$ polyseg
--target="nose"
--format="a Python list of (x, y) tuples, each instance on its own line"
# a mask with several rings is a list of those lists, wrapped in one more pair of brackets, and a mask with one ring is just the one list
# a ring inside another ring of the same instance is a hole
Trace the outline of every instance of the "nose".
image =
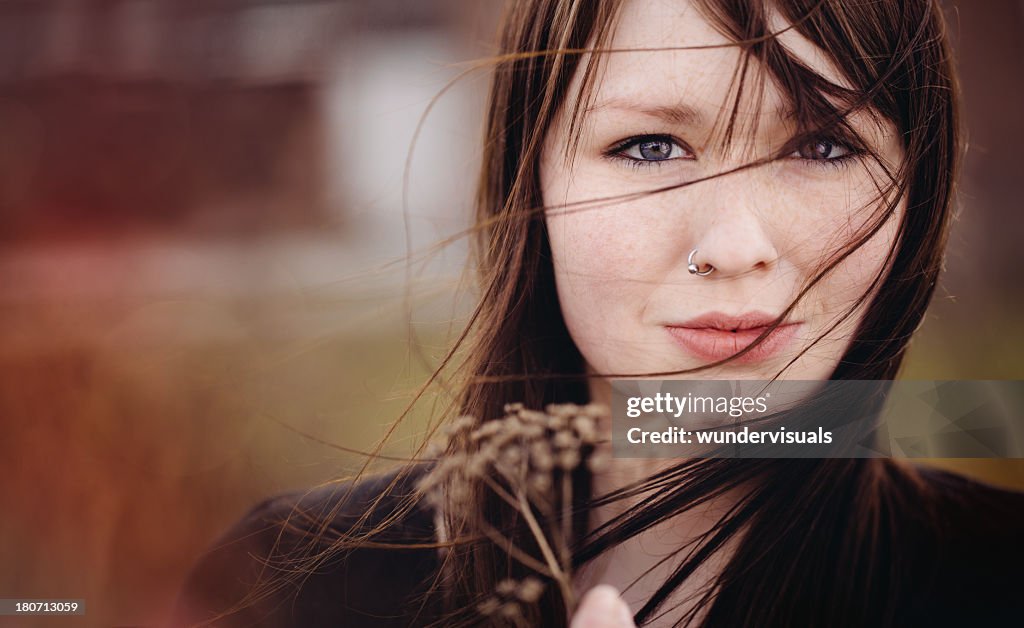
[(777, 264), (779, 254), (774, 244), (764, 216), (754, 205), (745, 203), (737, 203), (710, 209), (700, 222), (704, 224), (693, 233), (692, 249), (687, 249), (693, 260), (687, 260), (692, 273), (695, 265), (702, 274), (707, 272), (709, 264), (715, 269), (704, 278), (715, 278), (736, 277), (769, 270)]

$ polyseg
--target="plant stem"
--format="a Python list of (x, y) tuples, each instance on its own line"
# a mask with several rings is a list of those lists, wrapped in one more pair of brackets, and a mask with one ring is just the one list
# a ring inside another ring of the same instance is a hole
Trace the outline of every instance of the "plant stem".
[(519, 502), (521, 512), (536, 540), (540, 549), (560, 588), (566, 604), (569, 609), (575, 609), (575, 603), (571, 585), (567, 576), (559, 564), (541, 528), (534, 515), (524, 492), (520, 489), (515, 492)]

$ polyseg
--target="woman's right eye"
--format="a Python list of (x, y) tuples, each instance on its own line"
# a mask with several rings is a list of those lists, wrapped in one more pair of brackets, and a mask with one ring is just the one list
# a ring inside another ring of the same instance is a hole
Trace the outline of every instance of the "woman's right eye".
[(678, 141), (669, 136), (661, 135), (644, 135), (630, 138), (618, 144), (608, 151), (609, 156), (630, 161), (637, 165), (649, 165), (671, 160), (682, 159), (694, 159), (693, 154)]

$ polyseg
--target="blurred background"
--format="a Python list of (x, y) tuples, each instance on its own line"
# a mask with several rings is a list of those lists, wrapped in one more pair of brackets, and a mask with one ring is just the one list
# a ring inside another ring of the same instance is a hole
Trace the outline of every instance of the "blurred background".
[[(37, 625), (133, 625), (155, 623), (165, 612), (185, 571), (201, 551), (260, 498), (354, 472), (364, 458), (337, 448), (372, 449), (428, 372), (418, 353), (434, 365), (462, 321), (469, 301), (456, 287), (467, 262), (465, 239), (405, 263), (406, 250), (419, 252), (469, 226), (487, 73), (468, 74), (438, 98), (418, 135), (416, 126), (433, 100), (470, 60), (491, 54), (500, 2), (251, 0), (4, 0), (0, 5), (0, 416), (5, 422), (0, 447), (0, 597), (85, 598), (87, 618), (38, 620)], [(1024, 134), (1024, 1), (947, 2), (965, 93), (970, 152), (947, 272), (904, 374), (911, 379), (1021, 379), (1024, 374), (1020, 236), (1024, 226), (1019, 190)], [(1022, 461), (930, 460), (1000, 485), (1024, 486)], [(400, 455), (410, 449), (435, 397), (427, 397), (401, 427), (386, 451)]]

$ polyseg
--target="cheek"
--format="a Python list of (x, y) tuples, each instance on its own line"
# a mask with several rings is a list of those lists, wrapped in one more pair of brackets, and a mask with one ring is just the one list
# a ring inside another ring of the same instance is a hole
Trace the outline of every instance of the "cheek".
[(546, 220), (560, 304), (568, 327), (573, 334), (591, 337), (607, 335), (609, 329), (622, 324), (632, 307), (642, 303), (643, 297), (636, 279), (643, 272), (642, 239), (634, 224), (624, 219), (621, 212), (611, 207), (567, 213), (563, 210), (549, 210)]
[(659, 206), (650, 199), (592, 207), (573, 207), (572, 203), (607, 197), (621, 192), (600, 179), (578, 172), (572, 177), (561, 175), (542, 178), (542, 189), (546, 202), (556, 206), (547, 210), (545, 219), (551, 250), (559, 302), (566, 325), (575, 343), (589, 363), (600, 371), (616, 371), (642, 353), (644, 333), (642, 324), (645, 308), (660, 284), (664, 263), (658, 256), (657, 233), (665, 230)]
[(580, 280), (601, 280), (621, 288), (632, 279), (643, 277), (645, 268), (651, 260), (652, 228), (655, 223), (653, 212), (621, 205), (581, 210), (550, 210), (545, 217), (556, 267)]
[[(826, 341), (821, 344), (822, 350), (840, 354), (848, 347), (870, 303), (873, 292), (881, 284), (875, 280), (884, 274), (887, 260), (896, 243), (898, 227), (902, 219), (904, 208), (902, 202), (879, 230), (858, 248), (853, 251), (819, 282), (808, 294), (808, 302), (819, 316), (818, 333), (825, 335)], [(858, 217), (854, 216), (836, 225), (831, 232), (830, 241), (835, 243), (825, 250), (817, 268), (823, 268), (822, 264), (834, 261), (836, 253), (861, 238), (877, 220), (868, 209)], [(828, 328), (841, 318), (841, 322), (832, 331)], [(816, 273), (811, 271), (806, 277), (809, 281)]]
[(839, 261), (854, 243), (862, 239), (875, 228), (889, 201), (879, 198), (876, 187), (863, 177), (840, 187), (805, 187), (801, 196), (815, 201), (804, 205), (806, 212), (803, 216), (793, 215), (787, 224), (792, 225), (783, 254), (798, 268), (805, 286), (827, 267), (833, 267), (811, 290), (808, 296), (838, 315), (851, 306), (866, 292), (881, 271), (894, 244), (904, 209), (902, 201), (874, 235)]
[(839, 291), (850, 301), (854, 301), (871, 288), (873, 283), (883, 270), (888, 256), (894, 245), (896, 228), (899, 218), (895, 216), (890, 218), (885, 226), (855, 251), (836, 268), (832, 282), (834, 290)]

